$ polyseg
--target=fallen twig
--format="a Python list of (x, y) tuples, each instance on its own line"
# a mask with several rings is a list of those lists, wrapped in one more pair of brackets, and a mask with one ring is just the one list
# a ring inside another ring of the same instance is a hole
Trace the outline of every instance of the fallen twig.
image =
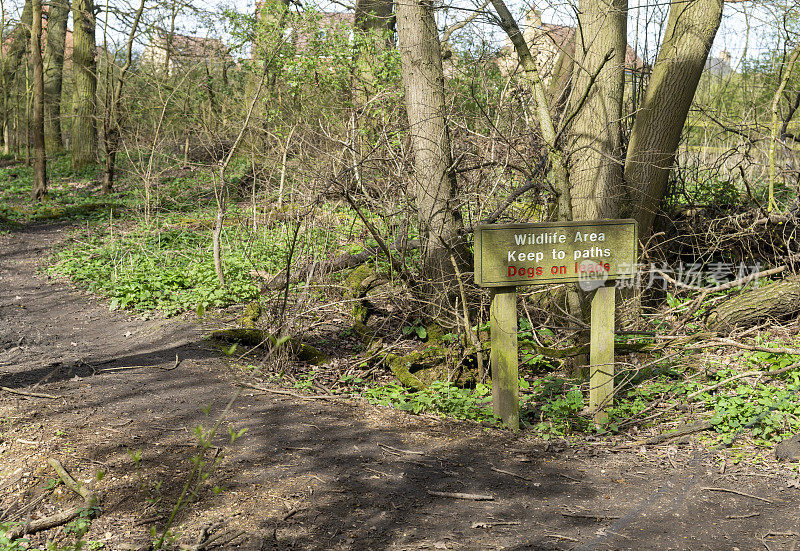
[(714, 343), (704, 343), (706, 347), (725, 345), (731, 346), (747, 350), (788, 355), (800, 355), (800, 349), (796, 348), (778, 347), (766, 347), (741, 343), (728, 338), (717, 337), (712, 339)]
[(492, 471), (512, 476), (513, 477), (519, 478), (523, 480), (529, 481), (534, 480), (530, 478), (522, 475), (521, 475), (505, 470), (497, 468), (493, 465), (489, 465)]
[(284, 514), (281, 520), (285, 521), (292, 517), (299, 512), (300, 512), (304, 510), (308, 508), (306, 507), (293, 507), (288, 511)]
[(551, 533), (547, 534), (543, 534), (546, 536), (544, 537), (549, 537), (579, 543), (581, 540), (559, 534)]
[(411, 450), (400, 449), (381, 443), (377, 443), (378, 446), (386, 450), (389, 450), (406, 454), (419, 455), (425, 456), (425, 453)]
[(758, 500), (768, 503), (773, 503), (772, 500), (749, 494), (732, 489), (717, 487), (702, 487), (700, 491), (715, 491), (731, 493)]
[(522, 523), (518, 521), (509, 521), (487, 522), (483, 522), (477, 521), (472, 523), (471, 528), (491, 528), (495, 526), (507, 526), (505, 525), (512, 526), (519, 525)]
[(624, 449), (646, 445), (657, 445), (676, 438), (703, 431), (713, 428), (713, 425), (708, 421), (701, 421), (691, 424), (682, 426), (671, 432), (659, 434), (649, 438), (619, 445), (614, 449)]
[(6, 387), (0, 387), (0, 390), (14, 394), (21, 395), (26, 397), (30, 397), (50, 399), (57, 399), (61, 397), (59, 396), (48, 394), (31, 392), (23, 391)]
[(114, 372), (126, 370), (130, 370), (142, 368), (149, 368), (158, 369), (164, 371), (170, 371), (175, 369), (179, 366), (180, 362), (178, 355), (176, 354), (174, 366), (170, 367), (162, 367), (158, 365), (142, 365), (128, 366), (112, 367), (103, 369), (97, 371), (97, 373)]
[(730, 282), (713, 287), (708, 288), (699, 286), (689, 285), (674, 279), (664, 272), (660, 270), (654, 270), (667, 281), (679, 288), (687, 290), (699, 291), (707, 293), (719, 292), (743, 285), (755, 280), (785, 271), (787, 267), (783, 265), (778, 267), (753, 274), (744, 277)]
[(451, 498), (456, 499), (462, 499), (480, 501), (491, 501), (495, 499), (493, 496), (481, 494), (475, 494), (455, 492), (441, 492), (437, 491), (427, 490), (427, 493), (434, 496)]
[(289, 396), (304, 399), (336, 399), (347, 398), (350, 396), (344, 395), (306, 395), (284, 390), (274, 389), (259, 386), (248, 383), (241, 383), (241, 386), (269, 393)]
[(35, 533), (62, 525), (76, 518), (88, 509), (91, 510), (95, 506), (96, 500), (96, 494), (76, 481), (64, 468), (59, 461), (53, 458), (49, 458), (47, 462), (56, 472), (64, 484), (84, 499), (84, 506), (77, 507), (17, 526), (6, 533), (7, 537), (12, 540), (27, 534)]
[(746, 514), (740, 515), (729, 515), (725, 517), (728, 519), (743, 519), (750, 518), (758, 516), (760, 516), (761, 512), (755, 512), (753, 513)]
[(561, 512), (561, 515), (564, 516), (574, 518), (593, 519), (598, 520), (602, 519), (615, 520), (619, 519), (622, 517), (601, 513), (602, 514), (580, 513)]

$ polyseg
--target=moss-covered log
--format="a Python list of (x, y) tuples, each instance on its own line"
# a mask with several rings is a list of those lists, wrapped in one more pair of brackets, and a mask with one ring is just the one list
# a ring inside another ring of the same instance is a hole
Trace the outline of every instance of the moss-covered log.
[(712, 311), (707, 320), (710, 328), (722, 333), (728, 333), (738, 327), (747, 327), (763, 321), (772, 319), (781, 320), (793, 317), (800, 313), (800, 277), (794, 276), (747, 291), (721, 304)]
[(372, 331), (367, 328), (367, 322), (373, 308), (367, 297), (368, 293), (374, 289), (388, 282), (385, 278), (376, 273), (373, 266), (369, 263), (365, 263), (352, 271), (345, 281), (345, 298), (353, 300), (352, 313), (355, 332), (364, 343), (370, 344), (374, 337)]
[[(264, 345), (272, 346), (277, 341), (275, 337), (268, 332), (254, 328), (235, 328), (231, 329), (218, 330), (211, 333), (211, 338), (222, 342), (240, 344), (247, 346), (254, 347)], [(326, 355), (318, 349), (295, 338), (291, 338), (280, 346), (287, 347), (295, 358), (313, 365), (320, 365), (327, 363), (328, 359)]]

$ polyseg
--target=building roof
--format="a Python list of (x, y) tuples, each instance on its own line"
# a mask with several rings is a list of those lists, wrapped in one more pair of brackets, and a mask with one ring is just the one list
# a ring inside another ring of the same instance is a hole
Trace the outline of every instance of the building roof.
[(205, 59), (210, 57), (221, 58), (229, 56), (228, 50), (220, 39), (215, 38), (195, 37), (174, 33), (170, 36), (168, 32), (160, 31), (151, 45), (162, 50), (169, 48), (170, 56), (175, 59), (194, 60)]
[[(539, 35), (549, 38), (558, 49), (564, 51), (571, 51), (570, 45), (574, 42), (576, 27), (553, 24), (543, 24), (538, 28)], [(644, 69), (644, 62), (636, 53), (634, 49), (626, 43), (625, 68), (630, 71), (638, 71)]]

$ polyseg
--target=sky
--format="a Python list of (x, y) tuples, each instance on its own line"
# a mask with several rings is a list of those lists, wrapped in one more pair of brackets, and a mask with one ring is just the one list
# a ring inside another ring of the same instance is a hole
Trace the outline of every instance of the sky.
[[(739, 64), (743, 56), (753, 57), (776, 48), (775, 31), (787, 9), (781, 7), (773, 8), (763, 2), (726, 2), (722, 23), (713, 45), (711, 55), (716, 57), (725, 50), (731, 54), (734, 68)], [(629, 0), (628, 35), (629, 44), (635, 47), (642, 58), (652, 61), (658, 49), (660, 22), (666, 19), (669, 3), (665, 1), (649, 0)], [(538, 6), (542, 13), (542, 22), (573, 25), (575, 10), (574, 1), (540, 0)], [(211, 12), (224, 6), (231, 7), (242, 13), (254, 13), (254, 0), (181, 0)], [(480, 0), (455, 0), (449, 8), (440, 12), (439, 21), (442, 27), (468, 16)], [(501, 47), (506, 36), (497, 28), (479, 20), (458, 32), (483, 35), (493, 46)], [(221, 28), (209, 29), (207, 25), (193, 17), (186, 16), (179, 20), (180, 31), (201, 36), (214, 35), (223, 32)], [(355, 0), (308, 0), (309, 4), (315, 1), (321, 9), (328, 11), (342, 11)], [(533, 4), (528, 0), (507, 0), (512, 13), (522, 22), (525, 11)], [(7, 12), (18, 13), (24, 0), (1, 0)], [(108, 0), (111, 6), (131, 10), (129, 4), (139, 0)], [(112, 31), (109, 35), (110, 39), (122, 42), (122, 33)], [(165, 0), (148, 0), (148, 6), (165, 5)], [(97, 42), (102, 43), (102, 32), (98, 29)], [(95, 0), (99, 6), (105, 6), (105, 0)], [(111, 16), (111, 27), (119, 26)], [(102, 23), (104, 15), (100, 14), (98, 24)], [(795, 12), (800, 9), (792, 2)], [(158, 23), (167, 24), (162, 18)], [(788, 2), (793, 0), (777, 0)]]

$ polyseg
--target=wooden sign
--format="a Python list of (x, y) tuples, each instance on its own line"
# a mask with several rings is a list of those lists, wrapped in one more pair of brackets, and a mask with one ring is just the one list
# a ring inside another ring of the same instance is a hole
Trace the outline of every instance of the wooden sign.
[(590, 281), (603, 281), (634, 277), (636, 270), (636, 252), (637, 228), (635, 220), (612, 220), (553, 223), (486, 225), (477, 226), (475, 234), (475, 284), (484, 287), (500, 287)]
[(590, 379), (590, 404), (596, 424), (604, 424), (609, 420), (605, 411), (613, 400), (615, 288), (605, 286), (607, 281), (634, 277), (637, 269), (637, 226), (635, 220), (610, 220), (528, 224), (478, 225), (475, 234), (475, 281), (477, 285), (492, 288), (492, 303), (490, 308), (492, 389), (494, 414), (515, 431), (519, 428), (517, 313), (516, 286), (577, 282), (585, 290), (597, 289), (591, 307)]

